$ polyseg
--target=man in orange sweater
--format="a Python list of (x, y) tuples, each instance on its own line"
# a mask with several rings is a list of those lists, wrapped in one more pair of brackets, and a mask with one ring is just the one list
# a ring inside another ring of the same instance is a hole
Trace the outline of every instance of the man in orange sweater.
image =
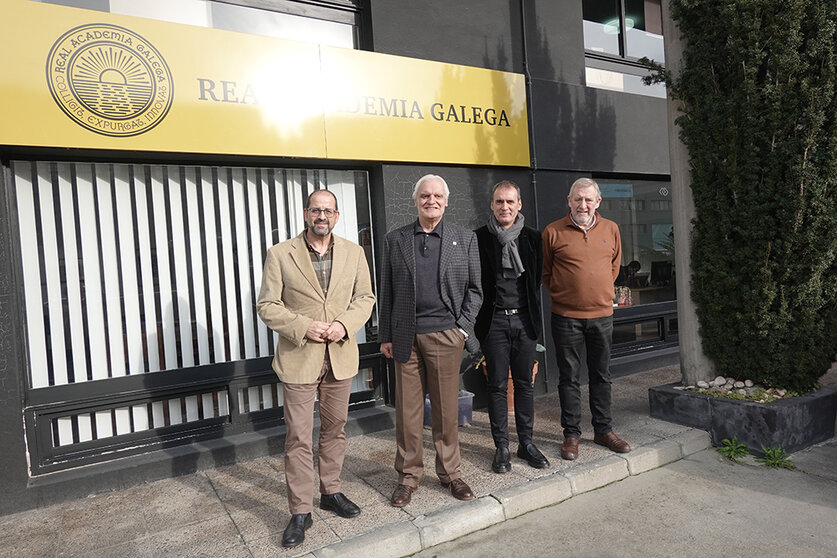
[(597, 210), (602, 199), (598, 184), (590, 178), (580, 178), (572, 184), (568, 197), (569, 212), (567, 216), (548, 225), (542, 233), (544, 250), (543, 281), (551, 296), (551, 327), (559, 370), (559, 394), (564, 441), (561, 450), (562, 459), (576, 460), (580, 436), (581, 408), (580, 388), (581, 352), (585, 346), (589, 383), (589, 399), (594, 430), (594, 442), (619, 453), (629, 453), (630, 445), (613, 433), (611, 414), (611, 381), (609, 367), (613, 325), (614, 282), (619, 272), (621, 260), (621, 240), (617, 224), (600, 216)]

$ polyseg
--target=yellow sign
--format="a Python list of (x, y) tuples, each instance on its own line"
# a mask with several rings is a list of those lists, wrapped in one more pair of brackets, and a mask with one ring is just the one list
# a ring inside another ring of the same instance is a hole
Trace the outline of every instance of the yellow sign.
[(317, 45), (19, 0), (7, 0), (0, 26), (0, 46), (10, 55), (0, 79), (0, 144), (7, 145), (366, 160), (524, 166), (530, 165), (524, 79), (517, 74)]

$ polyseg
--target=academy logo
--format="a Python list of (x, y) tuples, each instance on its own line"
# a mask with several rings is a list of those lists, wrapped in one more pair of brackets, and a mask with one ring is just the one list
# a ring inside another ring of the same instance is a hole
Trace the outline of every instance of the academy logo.
[(161, 122), (169, 111), (173, 98), (173, 82), (171, 72), (159, 51), (141, 36), (125, 28), (108, 24), (88, 24), (71, 29), (58, 39), (49, 52), (46, 68), (47, 81), (53, 98), (64, 113), (84, 128), (103, 135), (118, 137), (134, 136), (146, 132)]

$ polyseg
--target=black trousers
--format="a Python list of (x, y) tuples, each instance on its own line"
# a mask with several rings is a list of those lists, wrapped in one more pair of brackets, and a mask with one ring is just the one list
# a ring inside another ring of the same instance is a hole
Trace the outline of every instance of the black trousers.
[(489, 399), (489, 415), (492, 434), (496, 448), (509, 445), (508, 427), (507, 388), (510, 369), (514, 390), (514, 414), (518, 439), (521, 445), (531, 443), (532, 439), (534, 413), (532, 371), (536, 352), (537, 338), (528, 313), (508, 315), (498, 310), (493, 316), (488, 335), (482, 343), (482, 347), (486, 362), (487, 388)]
[(561, 421), (564, 437), (581, 438), (581, 409), (580, 390), (581, 352), (585, 347), (589, 382), (589, 400), (592, 416), (592, 425), (596, 434), (606, 434), (612, 430), (611, 406), (611, 380), (609, 366), (613, 326), (612, 316), (589, 319), (577, 319), (560, 316), (553, 313), (551, 317), (551, 326), (559, 373), (559, 397), (561, 408)]

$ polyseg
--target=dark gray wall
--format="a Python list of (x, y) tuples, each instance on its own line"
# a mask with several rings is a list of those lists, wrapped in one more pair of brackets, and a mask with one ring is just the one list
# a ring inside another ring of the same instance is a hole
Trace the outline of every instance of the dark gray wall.
[(521, 73), (523, 61), (519, 2), (515, 0), (369, 0), (371, 15), (373, 48), (377, 52), (444, 62)]
[(524, 4), (527, 65), (529, 74), (534, 79), (553, 81), (580, 85), (584, 83), (584, 67), (582, 21), (582, 4), (577, 0), (527, 0)]
[(664, 99), (609, 91), (553, 81), (533, 80), (531, 86), (531, 101), (530, 108), (532, 121), (534, 158), (538, 169), (563, 169), (593, 172), (651, 174), (669, 174), (669, 162), (667, 126)]

